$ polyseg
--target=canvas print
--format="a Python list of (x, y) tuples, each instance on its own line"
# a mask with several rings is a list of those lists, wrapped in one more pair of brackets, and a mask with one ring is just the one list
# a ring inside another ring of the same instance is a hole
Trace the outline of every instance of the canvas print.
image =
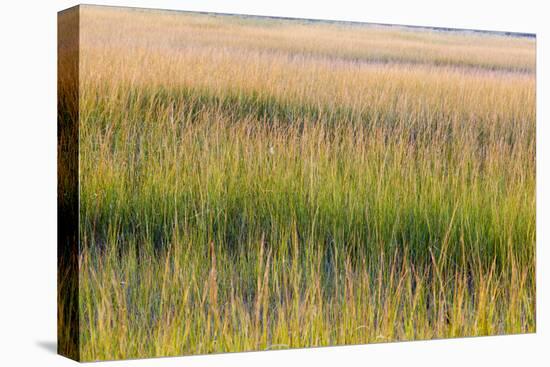
[(125, 8), (83, 5), (59, 12), (58, 79), (58, 307), (59, 353), (80, 361), (108, 360), (465, 337), (536, 332), (535, 273), (536, 36), (530, 34)]

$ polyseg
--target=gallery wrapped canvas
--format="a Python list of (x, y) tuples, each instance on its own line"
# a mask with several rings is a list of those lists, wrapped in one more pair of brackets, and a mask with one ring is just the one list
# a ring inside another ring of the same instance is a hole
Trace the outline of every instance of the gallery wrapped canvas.
[(58, 308), (59, 354), (86, 361), (280, 349), (535, 332), (535, 238), (535, 36), (528, 34), (442, 29), (343, 22), (89, 6), (79, 6), (58, 13)]

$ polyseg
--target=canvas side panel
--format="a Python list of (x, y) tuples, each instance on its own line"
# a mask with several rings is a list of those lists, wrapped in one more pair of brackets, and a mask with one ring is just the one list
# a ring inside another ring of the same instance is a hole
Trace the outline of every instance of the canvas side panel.
[(79, 212), (79, 122), (79, 7), (74, 7), (58, 13), (58, 143), (57, 147), (58, 173), (58, 271), (57, 279), (58, 299), (58, 353), (69, 358), (76, 360), (80, 360), (79, 345), (79, 277), (78, 268), (79, 238), (78, 234)]

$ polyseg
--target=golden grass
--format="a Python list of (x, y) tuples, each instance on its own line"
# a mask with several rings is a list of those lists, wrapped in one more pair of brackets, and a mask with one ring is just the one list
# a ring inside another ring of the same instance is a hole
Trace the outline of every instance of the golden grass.
[(401, 27), (361, 26), (86, 7), (81, 7), (80, 121), (80, 270), (80, 351), (82, 360), (112, 359), (528, 332), (535, 331), (535, 47), (533, 39), (405, 29)]

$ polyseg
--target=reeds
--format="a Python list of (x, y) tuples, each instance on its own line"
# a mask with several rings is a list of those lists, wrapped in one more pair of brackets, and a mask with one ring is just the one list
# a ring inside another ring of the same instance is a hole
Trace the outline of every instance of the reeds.
[(111, 359), (529, 332), (535, 331), (535, 89), (533, 40), (499, 36), (482, 36), (385, 28), (296, 23), (292, 22), (144, 12), (82, 7), (80, 109), (80, 270), (81, 355), (84, 360)]

